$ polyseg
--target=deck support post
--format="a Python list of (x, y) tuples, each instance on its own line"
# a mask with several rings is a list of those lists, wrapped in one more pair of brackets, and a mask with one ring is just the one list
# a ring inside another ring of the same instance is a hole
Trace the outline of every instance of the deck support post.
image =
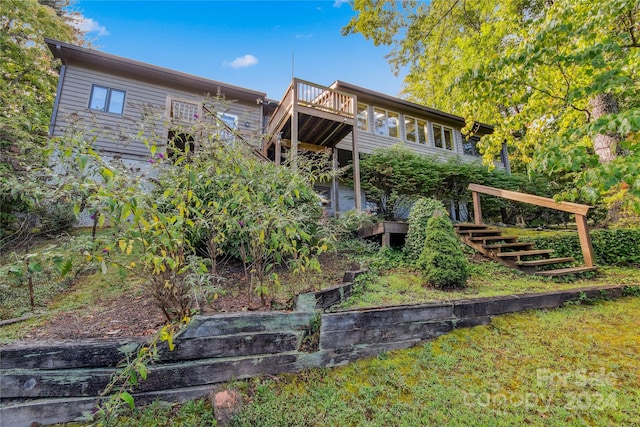
[(275, 162), (276, 166), (280, 166), (281, 162), (282, 149), (281, 148), (281, 133), (278, 133), (275, 144)]
[(338, 150), (335, 146), (332, 150), (332, 167), (334, 174), (332, 178), (332, 189), (331, 200), (333, 211), (333, 216), (337, 218), (339, 210), (339, 196), (338, 181), (335, 175), (335, 173), (339, 167)]
[(354, 188), (355, 208), (357, 210), (362, 210), (361, 195), (360, 175), (359, 162), (359, 153), (357, 137), (357, 124), (354, 124), (352, 131), (352, 151), (353, 173)]

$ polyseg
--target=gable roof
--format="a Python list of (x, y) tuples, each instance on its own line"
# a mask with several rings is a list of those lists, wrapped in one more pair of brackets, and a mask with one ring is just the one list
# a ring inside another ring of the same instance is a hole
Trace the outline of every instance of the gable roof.
[(72, 63), (133, 77), (146, 82), (155, 82), (163, 85), (175, 87), (176, 86), (211, 94), (223, 93), (225, 97), (252, 102), (266, 99), (266, 93), (228, 84), (154, 65), (78, 46), (45, 37), (45, 42), (55, 58), (59, 59), (65, 64)]

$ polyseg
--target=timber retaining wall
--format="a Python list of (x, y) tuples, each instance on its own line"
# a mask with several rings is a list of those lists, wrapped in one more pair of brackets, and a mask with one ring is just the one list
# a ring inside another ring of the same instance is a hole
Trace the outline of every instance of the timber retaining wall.
[[(594, 287), (547, 293), (518, 295), (455, 301), (448, 303), (402, 306), (332, 312), (322, 312), (330, 303), (339, 301), (351, 292), (351, 283), (313, 294), (301, 295), (295, 312), (260, 312), (223, 314), (212, 316), (195, 316), (185, 330), (176, 337), (173, 352), (162, 346), (160, 359), (150, 367), (147, 379), (139, 384), (134, 395), (137, 404), (155, 400), (180, 401), (206, 395), (217, 384), (260, 375), (299, 371), (310, 368), (340, 366), (358, 359), (374, 356), (382, 352), (410, 347), (456, 328), (490, 323), (491, 316), (533, 309), (560, 307), (568, 301), (582, 298), (619, 297), (624, 294), (622, 286)], [(134, 353), (144, 341), (132, 340), (96, 340), (77, 342), (39, 343), (17, 343), (0, 348), (0, 426), (23, 427), (35, 422), (47, 424), (71, 421), (94, 409), (100, 394), (109, 381), (119, 361)]]

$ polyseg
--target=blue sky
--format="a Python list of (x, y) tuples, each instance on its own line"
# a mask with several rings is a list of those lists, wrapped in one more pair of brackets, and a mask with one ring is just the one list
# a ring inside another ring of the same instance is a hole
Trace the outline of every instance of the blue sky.
[(341, 36), (341, 30), (355, 13), (345, 0), (319, 1), (168, 1), (149, 0), (144, 1), (76, 0), (73, 9), (82, 14), (82, 24), (94, 47), (105, 52), (264, 92), (271, 98), (280, 99), (291, 81), (293, 56), (293, 70), (296, 77), (327, 86), (335, 80), (341, 80), (397, 97), (401, 89), (402, 76), (394, 76), (384, 56), (390, 49), (386, 47), (377, 47), (360, 35)]

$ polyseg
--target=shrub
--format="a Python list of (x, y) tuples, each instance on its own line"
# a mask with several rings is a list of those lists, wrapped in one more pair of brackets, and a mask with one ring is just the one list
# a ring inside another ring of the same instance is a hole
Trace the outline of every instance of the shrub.
[(417, 260), (422, 252), (424, 247), (426, 227), (429, 220), (435, 214), (446, 216), (447, 212), (443, 204), (437, 200), (429, 198), (419, 198), (411, 209), (408, 220), (408, 230), (405, 243), (404, 250), (405, 255), (411, 260)]
[(460, 247), (460, 243), (456, 237), (450, 221), (445, 216), (434, 216), (427, 222), (426, 234), (423, 250), (417, 262), (418, 267), (422, 270), (423, 276), (427, 282), (441, 289), (452, 289), (465, 287), (468, 276), (468, 263)]
[[(631, 265), (640, 264), (640, 245), (636, 242), (640, 242), (640, 229), (602, 229), (594, 230), (590, 232), (593, 247), (594, 251), (595, 263), (601, 265)], [(526, 239), (533, 242), (540, 248), (551, 249), (555, 251), (554, 256), (565, 257), (573, 257), (579, 260), (583, 259), (578, 235), (573, 233), (560, 233), (556, 235), (530, 238)]]
[(341, 212), (338, 218), (326, 218), (325, 224), (328, 229), (328, 232), (334, 235), (338, 239), (348, 239), (355, 236), (360, 229), (365, 226), (373, 223), (374, 216), (370, 213), (363, 211), (353, 209), (345, 212)]

